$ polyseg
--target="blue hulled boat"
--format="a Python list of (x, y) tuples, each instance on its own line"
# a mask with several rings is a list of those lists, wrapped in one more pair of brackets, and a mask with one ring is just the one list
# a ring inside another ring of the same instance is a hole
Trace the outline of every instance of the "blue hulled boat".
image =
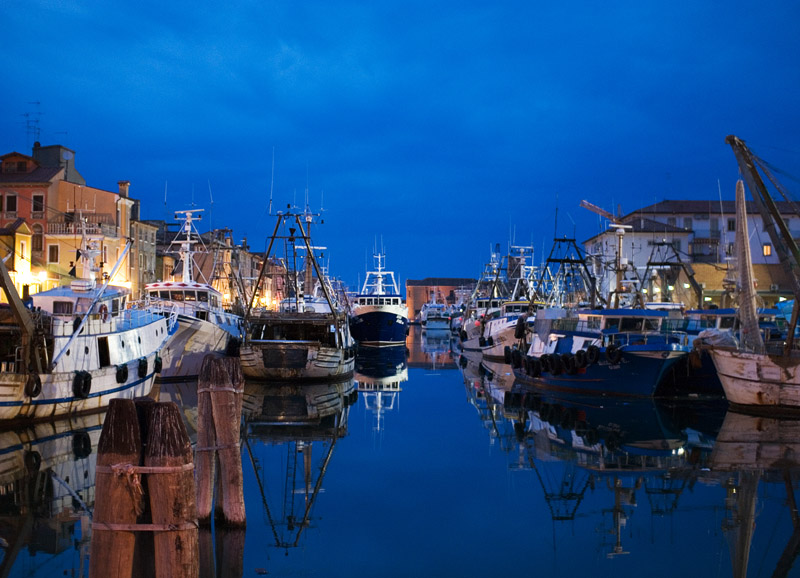
[(512, 353), (512, 364), (517, 379), (544, 388), (558, 391), (592, 393), (597, 395), (648, 396), (658, 395), (658, 388), (668, 370), (690, 352), (686, 332), (672, 331), (663, 323), (667, 318), (667, 312), (635, 309), (584, 310), (573, 313), (561, 308), (550, 308), (538, 312), (530, 348), (525, 356), (518, 349)]
[(368, 271), (362, 290), (355, 298), (350, 323), (351, 334), (360, 345), (381, 346), (404, 345), (408, 328), (408, 310), (401, 297), (393, 272), (384, 270), (385, 255), (376, 252), (374, 256), (376, 265), (375, 270)]

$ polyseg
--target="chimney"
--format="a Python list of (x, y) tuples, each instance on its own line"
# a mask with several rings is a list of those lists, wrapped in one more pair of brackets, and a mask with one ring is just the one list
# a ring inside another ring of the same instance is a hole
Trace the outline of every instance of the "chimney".
[(130, 185), (130, 181), (120, 180), (118, 182), (119, 192), (119, 196), (127, 198)]

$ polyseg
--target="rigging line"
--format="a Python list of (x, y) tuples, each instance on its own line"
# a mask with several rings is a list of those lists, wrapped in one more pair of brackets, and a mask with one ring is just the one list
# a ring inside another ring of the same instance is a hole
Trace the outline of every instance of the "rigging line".
[(777, 190), (781, 195), (790, 205), (795, 214), (800, 214), (800, 209), (791, 196), (781, 184), (775, 178), (765, 164), (761, 159), (755, 158), (754, 160)]

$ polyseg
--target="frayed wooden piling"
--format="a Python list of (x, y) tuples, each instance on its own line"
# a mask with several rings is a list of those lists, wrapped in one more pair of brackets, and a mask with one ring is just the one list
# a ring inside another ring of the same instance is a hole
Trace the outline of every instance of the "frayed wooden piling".
[(92, 556), (89, 574), (90, 578), (104, 578), (108, 576), (132, 577), (136, 535), (133, 530), (126, 531), (112, 530), (117, 525), (135, 525), (144, 505), (144, 494), (134, 477), (125, 475), (123, 470), (112, 471), (110, 466), (129, 465), (138, 465), (140, 461), (141, 443), (139, 423), (134, 401), (125, 399), (112, 399), (110, 403), (98, 445), (95, 507), (93, 516), (94, 528), (91, 543)]
[[(199, 571), (197, 517), (191, 445), (178, 407), (172, 402), (153, 404), (144, 460), (145, 470), (150, 473), (148, 486), (153, 525), (169, 527), (169, 531), (154, 531), (154, 543), (156, 576), (169, 576), (192, 577), (197, 576)], [(157, 472), (150, 468), (158, 468)]]
[(217, 523), (233, 527), (243, 527), (246, 523), (243, 493), (243, 477), (239, 442), (244, 381), (238, 358), (209, 355), (203, 360), (198, 383), (198, 441), (198, 464), (197, 475), (198, 503), (203, 505), (198, 511), (200, 523), (210, 523), (212, 501), (210, 499), (216, 481), (217, 490), (215, 519)]

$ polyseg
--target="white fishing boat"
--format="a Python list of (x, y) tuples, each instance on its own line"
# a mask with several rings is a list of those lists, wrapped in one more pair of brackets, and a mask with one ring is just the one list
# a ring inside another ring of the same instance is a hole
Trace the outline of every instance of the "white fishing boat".
[(732, 146), (741, 170), (775, 247), (787, 269), (796, 296), (793, 314), (785, 344), (778, 351), (764, 341), (759, 327), (750, 254), (743, 184), (740, 180), (737, 184), (737, 240), (739, 283), (739, 313), (741, 321), (740, 335), (736, 344), (707, 346), (715, 365), (726, 396), (730, 403), (746, 410), (769, 413), (800, 412), (800, 351), (795, 346), (794, 337), (800, 293), (800, 252), (785, 223), (775, 208), (774, 203), (755, 167), (765, 165), (754, 156), (741, 140), (731, 135), (725, 141)]
[(181, 280), (177, 282), (168, 281), (146, 284), (145, 289), (149, 305), (158, 309), (168, 309), (177, 313), (178, 329), (164, 347), (161, 354), (163, 365), (159, 381), (189, 381), (197, 378), (204, 358), (208, 353), (227, 353), (236, 355), (243, 336), (243, 317), (223, 309), (223, 295), (209, 283), (200, 282), (196, 279), (195, 248), (200, 242), (193, 225), (195, 219), (193, 214), (199, 210), (176, 211), (176, 217), (184, 220), (181, 231), (173, 242), (179, 249), (181, 268)]
[[(347, 314), (333, 298), (329, 285), (316, 261), (310, 241), (302, 222), (310, 223), (311, 216), (307, 212), (302, 214), (283, 213), (279, 215), (256, 286), (260, 285), (270, 260), (270, 254), (276, 239), (280, 238), (289, 247), (282, 274), (286, 277), (285, 284), (293, 294), (281, 301), (279, 310), (248, 311), (246, 337), (240, 352), (242, 370), (245, 376), (251, 379), (274, 381), (339, 381), (352, 377), (355, 360), (355, 344), (350, 334)], [(306, 271), (302, 290), (299, 285), (297, 271), (290, 265), (296, 261), (295, 244), (300, 238), (306, 250)], [(325, 304), (318, 303), (313, 297), (312, 268), (316, 273), (318, 286), (324, 297)], [(279, 227), (288, 222), (289, 236), (278, 237)], [(294, 234), (299, 230), (299, 237)]]
[(423, 328), (427, 330), (447, 330), (449, 333), (450, 325), (450, 319), (448, 309), (443, 303), (429, 302), (422, 305), (420, 312), (420, 323)]
[[(106, 284), (98, 286), (94, 278), (100, 269), (93, 265), (100, 252), (94, 241), (90, 246), (84, 233), (80, 257), (83, 275), (67, 287), (60, 287), (32, 295), (29, 308), (22, 303), (5, 266), (0, 263), (0, 283), (11, 305), (0, 310), (0, 369), (0, 420), (51, 418), (55, 416), (103, 410), (113, 398), (131, 398), (147, 395), (163, 363), (158, 353), (175, 329), (177, 316), (131, 306), (129, 289)], [(107, 279), (113, 279), (130, 247), (129, 243)]]

